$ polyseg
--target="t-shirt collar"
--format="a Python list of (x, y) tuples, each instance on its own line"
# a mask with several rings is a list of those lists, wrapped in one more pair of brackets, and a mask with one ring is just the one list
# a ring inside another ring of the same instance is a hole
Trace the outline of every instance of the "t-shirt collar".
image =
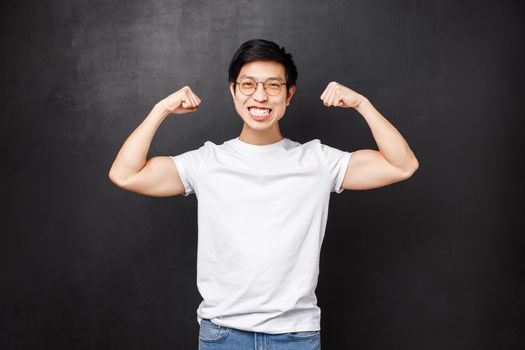
[(280, 140), (274, 143), (263, 145), (257, 145), (251, 144), (244, 142), (237, 137), (233, 139), (232, 138), (232, 143), (236, 146), (245, 150), (254, 151), (271, 151), (283, 148), (283, 144), (286, 142), (286, 138), (284, 137)]

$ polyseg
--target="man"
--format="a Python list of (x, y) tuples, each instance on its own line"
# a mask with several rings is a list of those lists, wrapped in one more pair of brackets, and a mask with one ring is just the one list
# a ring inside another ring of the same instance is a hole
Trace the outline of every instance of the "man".
[(182, 114), (197, 111), (202, 101), (188, 85), (157, 103), (149, 115), (128, 138), (117, 155), (109, 174), (110, 180), (123, 189), (150, 196), (198, 195), (198, 236), (197, 284), (203, 300), (197, 311), (197, 319), (200, 325), (199, 349), (256, 349), (267, 347), (273, 349), (320, 349), (320, 312), (315, 294), (319, 269), (319, 255), (326, 225), (330, 193), (377, 188), (407, 179), (418, 169), (418, 161), (402, 136), (373, 106), (364, 96), (336, 82), (330, 82), (319, 98), (328, 107), (354, 108), (366, 119), (380, 151), (364, 149), (350, 153), (322, 144), (318, 139), (302, 144), (283, 137), (278, 125), (296, 90), (297, 70), (290, 54), (273, 42), (258, 39), (246, 42), (235, 52), (229, 67), (230, 92), (237, 112), (244, 122), (240, 136), (217, 145), (207, 140), (201, 148), (175, 156), (146, 157), (155, 131), (169, 114)]

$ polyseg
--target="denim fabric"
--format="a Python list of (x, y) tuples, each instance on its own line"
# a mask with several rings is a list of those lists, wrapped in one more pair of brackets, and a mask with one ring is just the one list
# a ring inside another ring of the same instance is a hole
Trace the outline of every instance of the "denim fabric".
[(199, 350), (321, 350), (321, 336), (320, 331), (307, 331), (277, 334), (270, 334), (240, 330), (217, 325), (206, 319), (202, 319), (199, 332)]

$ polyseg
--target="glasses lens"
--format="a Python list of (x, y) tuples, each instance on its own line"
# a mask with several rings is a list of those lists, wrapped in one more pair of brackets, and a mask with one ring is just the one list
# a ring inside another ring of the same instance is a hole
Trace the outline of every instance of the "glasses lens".
[(255, 81), (251, 79), (243, 79), (239, 84), (241, 92), (247, 95), (250, 95), (254, 93), (257, 85)]
[(281, 90), (282, 83), (280, 81), (276, 80), (269, 80), (265, 82), (264, 87), (267, 94), (272, 95), (278, 95)]

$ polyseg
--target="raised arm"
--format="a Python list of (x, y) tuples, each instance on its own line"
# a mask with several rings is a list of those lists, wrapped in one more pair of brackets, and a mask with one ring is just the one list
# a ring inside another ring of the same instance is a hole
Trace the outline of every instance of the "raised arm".
[(120, 188), (133, 192), (145, 195), (161, 197), (178, 195), (184, 193), (184, 188), (175, 163), (167, 156), (159, 156), (146, 159), (152, 140), (157, 130), (166, 117), (172, 113), (181, 114), (197, 111), (201, 100), (189, 87), (185, 86), (156, 104), (145, 119), (133, 132), (127, 139), (116, 156), (109, 172), (109, 179)]
[(325, 106), (332, 106), (350, 108), (355, 108), (363, 117), (369, 126), (380, 151), (367, 149), (354, 151), (348, 163), (346, 174), (341, 187), (349, 190), (361, 190), (381, 187), (408, 179), (419, 168), (419, 163), (405, 139), (391, 123), (375, 109), (368, 99), (352, 90), (336, 82), (330, 82), (321, 97)]

